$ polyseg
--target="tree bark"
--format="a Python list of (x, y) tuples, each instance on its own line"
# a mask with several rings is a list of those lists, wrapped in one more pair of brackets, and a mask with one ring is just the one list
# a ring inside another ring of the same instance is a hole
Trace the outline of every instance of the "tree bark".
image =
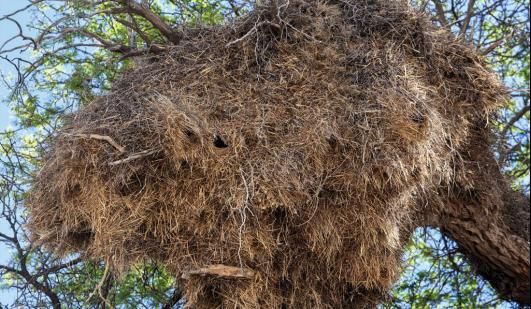
[(504, 222), (500, 222), (482, 214), (481, 205), (476, 203), (470, 204), (455, 200), (449, 202), (440, 218), (439, 225), (442, 232), (456, 241), (463, 252), (476, 268), (477, 273), (489, 281), (503, 298), (516, 301), (521, 304), (530, 304), (530, 281), (529, 242), (513, 232)]
[(530, 212), (529, 197), (512, 189), (509, 182), (502, 173), (490, 149), (485, 132), (477, 132), (470, 137), (472, 142), (459, 154), (464, 163), (456, 167), (456, 174), (461, 176), (453, 184), (441, 187), (438, 193), (428, 199), (430, 206), (425, 209), (424, 225), (438, 227), (442, 233), (453, 239), (475, 268), (476, 272), (487, 280), (497, 291), (501, 297), (525, 305), (530, 305), (530, 258), (529, 225)]

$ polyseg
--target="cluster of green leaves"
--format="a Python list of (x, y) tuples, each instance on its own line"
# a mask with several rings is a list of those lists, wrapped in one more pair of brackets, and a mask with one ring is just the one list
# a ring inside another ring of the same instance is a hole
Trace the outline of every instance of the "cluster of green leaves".
[[(128, 271), (124, 276), (116, 279), (106, 275), (104, 263), (94, 262), (86, 262), (70, 269), (66, 272), (58, 275), (57, 282), (54, 288), (60, 292), (63, 302), (71, 307), (88, 307), (92, 308), (103, 302), (107, 302), (114, 307), (123, 305), (129, 308), (160, 308), (166, 304), (175, 291), (174, 281), (170, 275), (161, 268), (151, 263), (141, 264)], [(105, 292), (105, 300), (102, 299), (100, 293), (97, 289), (99, 285)]]

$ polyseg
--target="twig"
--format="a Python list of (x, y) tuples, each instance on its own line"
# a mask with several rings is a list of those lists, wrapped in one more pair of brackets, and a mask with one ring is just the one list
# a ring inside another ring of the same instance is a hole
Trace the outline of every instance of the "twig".
[(226, 44), (225, 47), (228, 47), (232, 45), (240, 42), (244, 40), (249, 36), (258, 31), (258, 27), (259, 27), (265, 23), (266, 22), (258, 22), (260, 23), (255, 23), (255, 24), (246, 34), (241, 37)]
[(469, 0), (468, 3), (467, 9), (466, 16), (463, 22), (462, 26), (460, 30), (459, 37), (464, 37), (465, 35), (471, 20), (474, 14), (474, 7), (476, 0)]
[(525, 105), (524, 107), (514, 114), (512, 118), (509, 120), (507, 122), (502, 130), (500, 134), (502, 138), (505, 138), (505, 136), (511, 127), (518, 121), (527, 113), (531, 110), (531, 106), (529, 105)]
[(250, 196), (249, 185), (248, 187), (247, 180), (246, 180), (242, 169), (240, 169), (240, 173), (245, 187), (246, 195), (241, 207), (239, 211), (240, 212), (241, 222), (239, 229), (239, 238), (238, 257), (241, 269), (242, 267), (243, 269), (243, 264), (241, 256), (242, 242), (243, 231), (245, 227), (247, 216), (246, 212), (249, 208), (248, 207)]
[(515, 32), (514, 30), (510, 33), (497, 40), (490, 45), (480, 51), (481, 54), (483, 55), (487, 55), (489, 54), (504, 43), (511, 39), (513, 36)]
[(104, 270), (104, 272), (100, 281), (96, 286), (94, 290), (91, 293), (86, 300), (87, 304), (93, 296), (97, 293), (101, 300), (107, 305), (111, 308), (114, 308), (108, 302), (106, 298), (102, 296), (101, 289), (103, 285), (107, 279), (108, 276), (109, 266), (107, 263)]
[(418, 7), (420, 7), (419, 10), (420, 12), (425, 13), (426, 11), (426, 9), (429, 3), (429, 0), (423, 0), (423, 3)]
[(109, 166), (113, 166), (124, 163), (144, 157), (145, 157), (158, 152), (160, 150), (145, 150), (131, 155), (126, 158), (115, 161), (108, 163)]
[(183, 279), (189, 279), (191, 276), (196, 275), (203, 276), (208, 275), (212, 275), (221, 277), (234, 278), (250, 279), (254, 278), (255, 272), (250, 269), (224, 265), (220, 264), (211, 265), (201, 268), (183, 273), (182, 276)]
[(77, 133), (79, 134), (72, 134), (72, 136), (91, 139), (102, 140), (107, 142), (114, 147), (121, 153), (125, 153), (125, 147), (121, 146), (110, 137), (96, 134), (83, 134)]
[(163, 309), (171, 309), (176, 307), (176, 306), (182, 299), (183, 298), (181, 289), (177, 286), (176, 285), (173, 293), (171, 297), (168, 301), (162, 308)]

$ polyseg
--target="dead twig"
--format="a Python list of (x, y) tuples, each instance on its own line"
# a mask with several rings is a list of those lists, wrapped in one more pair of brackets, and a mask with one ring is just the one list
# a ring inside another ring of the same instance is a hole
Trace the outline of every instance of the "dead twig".
[(73, 135), (71, 136), (91, 139), (102, 140), (107, 142), (114, 147), (121, 153), (125, 153), (125, 147), (124, 147), (120, 145), (110, 137), (108, 136), (101, 135), (95, 134), (84, 134), (78, 133), (76, 134), (71, 134)]
[(191, 276), (196, 275), (203, 276), (210, 275), (222, 277), (233, 278), (252, 279), (256, 273), (252, 270), (247, 268), (243, 268), (218, 264), (214, 264), (216, 265), (211, 265), (201, 268), (183, 273), (182, 276), (183, 279), (189, 279)]
[(117, 165), (141, 158), (145, 157), (158, 152), (160, 150), (145, 150), (140, 152), (139, 152), (129, 156), (126, 158), (115, 161), (108, 163), (109, 166), (113, 166)]

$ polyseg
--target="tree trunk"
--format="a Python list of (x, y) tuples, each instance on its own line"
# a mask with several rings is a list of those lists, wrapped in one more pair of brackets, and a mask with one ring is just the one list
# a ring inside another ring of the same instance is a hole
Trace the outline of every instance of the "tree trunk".
[(464, 162), (461, 166), (456, 167), (456, 174), (461, 175), (454, 184), (441, 188), (436, 196), (427, 198), (431, 207), (427, 207), (423, 225), (438, 227), (442, 233), (455, 240), (459, 247), (475, 268), (477, 273), (489, 281), (503, 298), (523, 304), (530, 304), (530, 258), (529, 225), (530, 212), (529, 197), (511, 189), (509, 183), (502, 174), (488, 146), (487, 139), (482, 133), (472, 135), (472, 141), (460, 155)]
[(462, 201), (451, 201), (447, 206), (445, 211), (440, 218), (439, 225), (442, 232), (456, 241), (463, 252), (476, 267), (477, 273), (489, 281), (502, 297), (524, 304), (530, 304), (530, 281), (529, 242), (513, 232), (504, 222), (500, 222), (482, 214), (481, 205), (476, 203), (467, 204)]

